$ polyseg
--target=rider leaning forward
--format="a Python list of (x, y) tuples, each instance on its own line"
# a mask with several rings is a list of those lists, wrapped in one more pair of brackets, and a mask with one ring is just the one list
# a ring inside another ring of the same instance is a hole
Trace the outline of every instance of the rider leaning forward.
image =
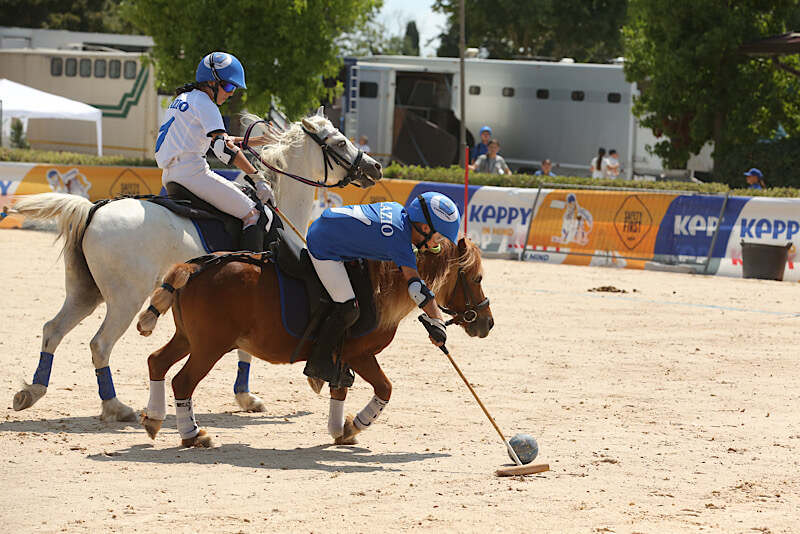
[[(308, 228), (307, 243), (312, 263), (321, 281), (334, 302), (334, 309), (323, 321), (303, 374), (330, 382), (338, 370), (332, 356), (341, 336), (359, 318), (360, 310), (343, 262), (362, 258), (383, 261), (393, 261), (401, 270), (407, 282), (409, 295), (426, 314), (422, 318), (433, 343), (439, 347), (446, 342), (446, 330), (444, 320), (432, 292), (419, 275), (414, 247), (420, 253), (428, 251), (446, 239), (456, 242), (460, 225), (459, 210), (451, 199), (441, 193), (427, 192), (414, 198), (407, 209), (397, 202), (385, 202), (329, 208)], [(354, 423), (359, 430), (367, 427), (378, 417), (388, 401), (375, 396), (372, 400), (356, 417)], [(344, 421), (343, 413), (334, 414), (337, 410), (332, 400), (331, 419)], [(338, 410), (343, 412), (343, 400)]]
[[(204, 156), (209, 149), (225, 164), (232, 163), (248, 175), (256, 184), (258, 198), (264, 203), (274, 205), (273, 193), (262, 172), (254, 168), (237, 145), (243, 138), (228, 136), (219, 108), (237, 89), (246, 89), (244, 67), (234, 55), (223, 52), (214, 52), (201, 59), (196, 71), (196, 81), (176, 88), (176, 97), (167, 110), (157, 138), (155, 155), (158, 166), (163, 169), (162, 183), (175, 182), (183, 186), (194, 194), (222, 211), (243, 220), (241, 249), (262, 252), (265, 233), (272, 223), (272, 212), (267, 208), (262, 218), (255, 202), (232, 183), (210, 169)], [(249, 142), (254, 147), (270, 142), (270, 136), (253, 137)]]

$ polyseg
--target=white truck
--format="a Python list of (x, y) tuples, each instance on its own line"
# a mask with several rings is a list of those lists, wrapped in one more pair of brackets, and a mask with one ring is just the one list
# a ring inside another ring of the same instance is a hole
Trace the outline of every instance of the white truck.
[[(590, 162), (600, 147), (618, 150), (623, 177), (656, 176), (664, 173), (660, 160), (648, 153), (646, 146), (657, 142), (650, 130), (640, 127), (631, 110), (634, 97), (639, 94), (636, 85), (625, 81), (622, 64), (594, 64), (469, 58), (465, 60), (466, 103), (465, 110), (468, 139), (473, 147), (480, 127), (488, 124), (501, 145), (500, 153), (514, 170), (533, 172), (546, 157), (553, 161), (555, 174), (588, 175)], [(460, 111), (459, 62), (458, 58), (427, 58), (408, 56), (373, 56), (364, 58), (345, 58), (346, 90), (343, 100), (342, 123), (347, 135), (356, 139), (366, 134), (373, 154), (386, 162), (393, 160), (408, 164), (435, 166), (457, 163), (461, 155), (458, 146)], [(687, 173), (712, 171), (711, 144), (688, 162)]]

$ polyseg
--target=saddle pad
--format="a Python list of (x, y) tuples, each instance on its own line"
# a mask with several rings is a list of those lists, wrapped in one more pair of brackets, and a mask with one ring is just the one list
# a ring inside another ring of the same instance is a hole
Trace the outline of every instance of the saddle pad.
[(201, 240), (204, 250), (208, 253), (220, 251), (231, 251), (239, 249), (226, 231), (222, 222), (216, 219), (197, 219), (191, 218), (192, 222), (197, 230)]
[[(301, 280), (286, 275), (280, 268), (276, 268), (278, 277), (283, 326), (290, 335), (296, 338), (301, 338), (311, 319), (310, 307), (308, 293), (305, 283)], [(377, 325), (377, 317), (374, 300), (374, 296), (369, 276), (363, 276), (360, 281), (354, 283), (352, 271), (358, 269), (347, 269), (361, 310), (359, 318), (353, 326), (348, 330), (350, 338), (362, 337), (375, 329)], [(315, 332), (309, 339), (315, 339)]]

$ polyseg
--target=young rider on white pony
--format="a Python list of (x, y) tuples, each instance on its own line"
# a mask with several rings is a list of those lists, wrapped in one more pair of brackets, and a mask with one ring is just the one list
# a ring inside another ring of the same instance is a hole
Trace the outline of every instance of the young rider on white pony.
[[(332, 356), (340, 337), (359, 318), (360, 310), (343, 262), (362, 258), (394, 262), (401, 270), (407, 282), (409, 294), (414, 301), (427, 315), (422, 316), (432, 342), (439, 347), (446, 342), (446, 330), (443, 317), (432, 292), (418, 274), (414, 246), (421, 254), (447, 239), (456, 244), (460, 225), (459, 210), (451, 199), (441, 193), (427, 192), (415, 198), (406, 210), (400, 203), (390, 202), (345, 206), (326, 209), (310, 227), (307, 236), (307, 243), (312, 263), (321, 281), (334, 302), (334, 309), (323, 321), (304, 370), (307, 376), (330, 382), (337, 372)], [(380, 415), (388, 400), (374, 396), (371, 402), (356, 417), (354, 423), (359, 430), (366, 428)], [(332, 398), (330, 424), (344, 424), (343, 413), (333, 413), (343, 410), (344, 400), (337, 406)], [(332, 436), (341, 435), (341, 428), (328, 428)]]
[[(223, 52), (214, 52), (205, 56), (197, 66), (195, 82), (186, 84), (176, 89), (176, 96), (167, 110), (157, 138), (155, 155), (158, 166), (163, 169), (162, 183), (174, 182), (183, 186), (197, 196), (224, 212), (241, 219), (243, 223), (241, 248), (257, 252), (263, 251), (263, 236), (272, 223), (272, 210), (265, 209), (267, 220), (258, 224), (260, 213), (254, 202), (231, 182), (211, 170), (204, 156), (209, 149), (225, 164), (232, 163), (244, 172), (255, 182), (258, 196), (263, 203), (275, 204), (273, 193), (262, 172), (255, 169), (236, 144), (242, 142), (243, 138), (228, 136), (218, 106), (222, 105), (237, 89), (246, 89), (244, 67), (234, 55)], [(253, 146), (264, 145), (271, 139), (267, 136), (253, 138), (248, 142)]]

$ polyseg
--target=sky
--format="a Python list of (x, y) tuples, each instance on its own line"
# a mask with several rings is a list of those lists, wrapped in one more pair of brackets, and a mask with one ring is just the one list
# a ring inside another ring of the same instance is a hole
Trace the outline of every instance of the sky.
[(420, 35), (421, 56), (434, 56), (439, 43), (438, 37), (431, 44), (425, 45), (428, 41), (438, 36), (445, 28), (446, 16), (442, 14), (433, 12), (431, 7), (435, 0), (385, 0), (380, 16), (390, 33), (394, 35), (405, 35), (406, 26), (409, 21), (415, 21)]

